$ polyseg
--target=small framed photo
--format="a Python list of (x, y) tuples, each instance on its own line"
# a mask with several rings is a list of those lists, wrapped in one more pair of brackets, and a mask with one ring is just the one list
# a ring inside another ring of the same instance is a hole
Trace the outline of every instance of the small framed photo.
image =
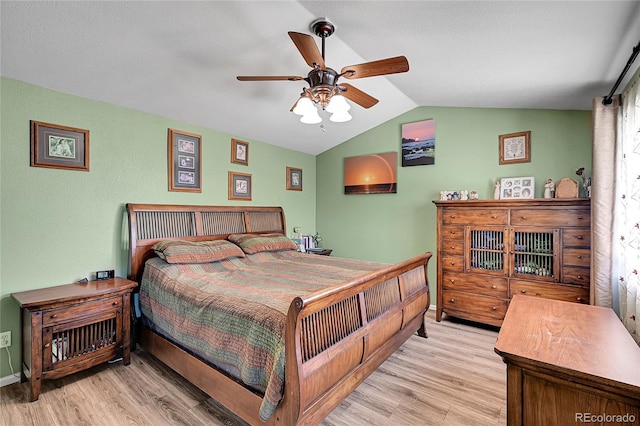
[(534, 198), (535, 182), (533, 177), (516, 177), (514, 178), (505, 178), (501, 179), (500, 188), (500, 199), (530, 199)]
[(249, 143), (235, 139), (231, 139), (231, 162), (237, 164), (248, 165), (249, 155)]
[(252, 187), (251, 174), (228, 171), (228, 200), (242, 200), (251, 201), (252, 197)]
[(31, 166), (84, 171), (89, 171), (89, 131), (82, 129), (30, 120), (31, 134)]
[(201, 136), (196, 134), (172, 129), (168, 129), (168, 175), (169, 191), (196, 192), (201, 192)]
[(499, 164), (525, 163), (531, 161), (530, 137), (531, 133), (529, 130), (524, 132), (514, 133), (502, 135), (499, 136)]
[(291, 190), (302, 191), (302, 169), (290, 167), (286, 167), (286, 189)]

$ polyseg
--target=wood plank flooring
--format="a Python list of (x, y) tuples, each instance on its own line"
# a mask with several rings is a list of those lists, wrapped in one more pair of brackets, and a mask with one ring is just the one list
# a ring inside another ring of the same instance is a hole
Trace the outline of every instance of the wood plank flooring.
[[(436, 323), (431, 310), (428, 314), (428, 339), (413, 336), (323, 421), (322, 426), (383, 425), (436, 425), (441, 426), (506, 425), (506, 369), (501, 359), (493, 350), (498, 330), (451, 319)], [(0, 424), (9, 426), (144, 425), (220, 425), (237, 426), (245, 424), (191, 384), (146, 353), (139, 350), (132, 354), (130, 365), (125, 367), (122, 363), (106, 364), (60, 379), (43, 381), (40, 400), (28, 404), (28, 383), (18, 383), (0, 388)]]

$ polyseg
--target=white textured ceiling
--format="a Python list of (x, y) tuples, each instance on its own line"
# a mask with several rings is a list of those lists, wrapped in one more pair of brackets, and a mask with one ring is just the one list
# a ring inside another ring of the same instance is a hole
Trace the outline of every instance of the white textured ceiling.
[[(88, 98), (95, 99), (226, 132), (241, 138), (257, 140), (313, 154), (320, 153), (417, 106), (577, 109), (590, 110), (592, 97), (607, 95), (640, 38), (640, 2), (636, 1), (439, 1), (326, 1), (90, 2), (1, 2), (1, 75)], [(368, 111), (356, 105), (352, 107), (353, 120), (347, 123), (331, 123), (325, 116), (323, 132), (319, 125), (303, 125), (289, 110), (305, 84), (301, 81), (238, 82), (235, 75), (307, 75), (309, 69), (288, 36), (287, 31), (309, 32), (309, 22), (326, 15), (337, 27), (336, 33), (326, 40), (326, 64), (333, 68), (401, 55), (407, 56), (411, 67), (408, 73), (348, 81), (381, 101)], [(638, 68), (638, 61), (633, 65), (627, 78)]]

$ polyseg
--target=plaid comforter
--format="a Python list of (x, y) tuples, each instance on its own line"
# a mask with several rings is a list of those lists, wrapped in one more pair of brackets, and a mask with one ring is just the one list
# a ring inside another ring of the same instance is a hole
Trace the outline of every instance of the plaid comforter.
[(248, 255), (244, 258), (233, 258), (217, 262), (197, 264), (170, 264), (159, 258), (147, 260), (140, 291), (140, 307), (145, 320), (151, 322), (155, 330), (244, 383), (247, 387), (264, 395), (259, 415), (264, 421), (270, 417), (284, 394), (284, 333), (287, 311), (293, 299), (357, 277), (382, 268), (383, 264), (299, 253), (294, 251), (279, 251)]

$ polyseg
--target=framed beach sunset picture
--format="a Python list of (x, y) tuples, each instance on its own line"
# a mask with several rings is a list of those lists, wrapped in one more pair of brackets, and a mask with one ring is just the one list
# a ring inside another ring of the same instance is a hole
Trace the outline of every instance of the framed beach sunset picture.
[(373, 154), (350, 157), (345, 158), (344, 167), (344, 194), (364, 194), (397, 193), (397, 152), (388, 152), (386, 153)]
[(435, 164), (435, 119), (429, 119), (427, 120), (402, 124), (402, 167), (425, 165), (431, 165)]

